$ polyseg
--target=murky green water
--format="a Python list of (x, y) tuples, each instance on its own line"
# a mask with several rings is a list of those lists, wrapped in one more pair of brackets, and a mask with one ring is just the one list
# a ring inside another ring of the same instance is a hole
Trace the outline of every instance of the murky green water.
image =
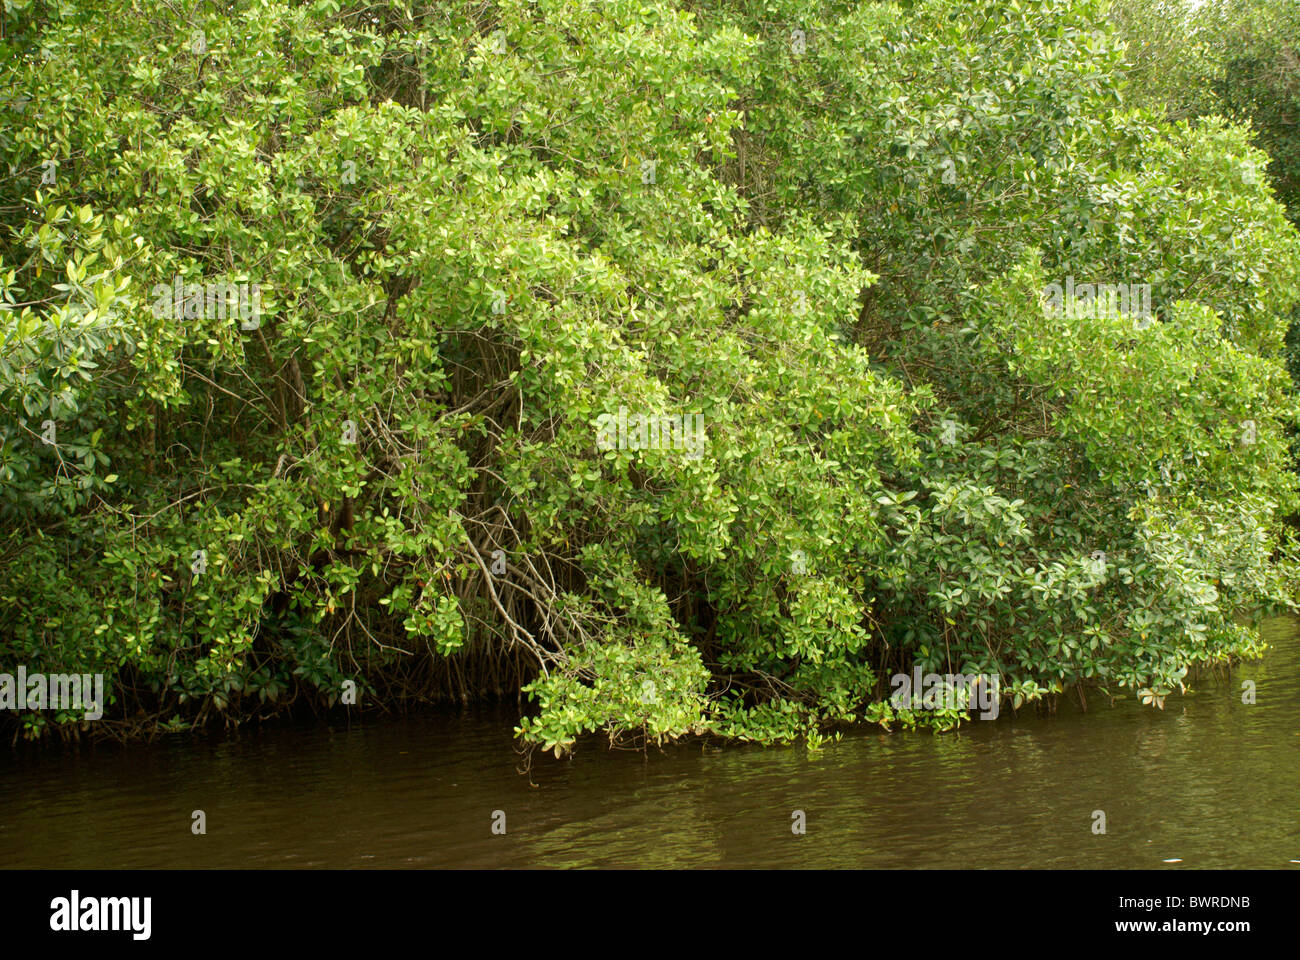
[[(198, 744), (182, 737), (149, 748), (101, 749), (75, 756), (0, 756), (0, 846), (7, 867), (503, 867), (507, 866), (748, 867), (1132, 867), (1211, 868), (1294, 868), (1300, 860), (1300, 622), (1277, 619), (1265, 628), (1274, 647), (1264, 660), (1216, 677), (1203, 676), (1191, 694), (1169, 700), (1163, 713), (1125, 701), (1111, 708), (1098, 696), (1086, 715), (1067, 704), (1056, 717), (1005, 716), (944, 735), (858, 732), (822, 749), (684, 746), (646, 756), (588, 745), (570, 762), (539, 757), (530, 779), (516, 773), (511, 712), (483, 710), (416, 721), (313, 730), (287, 729)], [(1257, 704), (1241, 703), (1241, 681), (1257, 681)], [(191, 813), (206, 812), (207, 835), (191, 834)], [(790, 831), (794, 810), (806, 812), (807, 835)], [(1105, 811), (1107, 834), (1093, 834), (1095, 810)], [(504, 811), (506, 834), (492, 834), (494, 811)]]

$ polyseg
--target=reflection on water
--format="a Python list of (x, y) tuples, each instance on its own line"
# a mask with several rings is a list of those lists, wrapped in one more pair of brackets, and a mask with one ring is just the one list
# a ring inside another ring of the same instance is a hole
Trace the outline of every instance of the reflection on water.
[[(1201, 678), (1189, 695), (1169, 698), (1163, 712), (1094, 695), (1087, 715), (1071, 704), (1049, 719), (1024, 711), (947, 734), (854, 732), (822, 749), (686, 745), (644, 756), (588, 743), (572, 761), (538, 758), (530, 779), (516, 773), (511, 711), (488, 709), (414, 721), (325, 729), (280, 729), (209, 743), (180, 738), (149, 748), (99, 749), (76, 756), (3, 756), (0, 840), (9, 867), (399, 867), (610, 866), (651, 867), (1157, 867), (1177, 857), (1180, 868), (1293, 868), (1300, 853), (1300, 626), (1288, 618), (1265, 626), (1273, 648), (1263, 661)], [(206, 811), (207, 836), (191, 835), (191, 812)], [(1257, 682), (1257, 705), (1241, 704), (1241, 681)], [(793, 810), (806, 811), (807, 835), (791, 834)], [(493, 811), (505, 811), (507, 834), (492, 835)], [(1105, 811), (1107, 835), (1092, 834), (1094, 810)]]

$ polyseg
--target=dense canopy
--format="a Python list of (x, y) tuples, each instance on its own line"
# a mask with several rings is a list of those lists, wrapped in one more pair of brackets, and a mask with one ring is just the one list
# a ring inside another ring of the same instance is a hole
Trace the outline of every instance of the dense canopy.
[[(1297, 410), (1283, 346), (1300, 290), (1300, 244), (1247, 126), (1210, 116), (1180, 118), (1130, 97), (1126, 47), (1094, 0), (874, 3), (791, 0), (503, 0), (497, 3), (244, 0), (174, 7), (138, 0), (17, 0), (0, 54), (0, 661), (53, 672), (103, 672), (112, 693), (101, 728), (120, 734), (297, 709), (391, 709), (453, 696), (528, 693), (520, 737), (561, 754), (588, 731), (637, 742), (703, 733), (768, 741), (818, 737), (841, 722), (952, 725), (962, 712), (904, 710), (889, 701), (889, 676), (913, 670), (994, 675), (1010, 708), (1086, 687), (1162, 705), (1196, 666), (1259, 653), (1257, 617), (1290, 602), (1296, 579), (1286, 518), (1297, 509), (1289, 440)], [(79, 714), (25, 712), (26, 735), (80, 725)], [(1055, 310), (1048, 291), (1089, 291)], [(1098, 284), (1125, 293), (1123, 309), (1094, 292)]]

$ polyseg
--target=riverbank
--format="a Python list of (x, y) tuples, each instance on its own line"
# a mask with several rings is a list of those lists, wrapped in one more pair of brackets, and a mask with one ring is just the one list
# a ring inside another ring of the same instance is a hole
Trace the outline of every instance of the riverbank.
[[(518, 773), (513, 707), (450, 710), (401, 721), (245, 731), (223, 738), (169, 738), (150, 748), (108, 746), (69, 753), (9, 754), (0, 759), (7, 790), (0, 812), (0, 835), (8, 867), (380, 867), (916, 867), (1300, 868), (1300, 831), (1291, 812), (1300, 789), (1300, 700), (1300, 622), (1286, 617), (1264, 625), (1271, 648), (1265, 659), (1202, 678), (1161, 712), (1130, 701), (1091, 703), (1088, 713), (1064, 700), (1055, 716), (1010, 715), (943, 734), (852, 731), (819, 749), (690, 743), (642, 753), (607, 749), (598, 739), (582, 743), (572, 759), (538, 758), (527, 777)], [(1255, 704), (1242, 704), (1243, 682), (1255, 682)], [(192, 833), (194, 811), (205, 814), (206, 834)], [(803, 810), (806, 834), (792, 833), (794, 812)], [(1105, 813), (1106, 833), (1094, 833), (1096, 810)]]

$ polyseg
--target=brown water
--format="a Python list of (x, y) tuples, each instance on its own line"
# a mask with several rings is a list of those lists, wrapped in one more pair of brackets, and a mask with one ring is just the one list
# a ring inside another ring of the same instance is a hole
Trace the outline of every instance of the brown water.
[[(1189, 695), (1169, 698), (1163, 712), (1126, 701), (1111, 707), (1098, 695), (1087, 714), (1065, 705), (1056, 717), (1009, 716), (939, 735), (859, 731), (821, 749), (687, 745), (642, 756), (588, 743), (573, 760), (537, 759), (530, 779), (515, 772), (511, 712), (481, 710), (415, 721), (259, 732), (213, 743), (179, 738), (146, 748), (100, 749), (75, 756), (0, 756), (0, 847), (7, 867), (504, 867), (508, 866), (745, 867), (1155, 867), (1186, 868), (1294, 868), (1300, 860), (1300, 623), (1287, 619), (1265, 625), (1273, 648), (1264, 660), (1200, 680)], [(1257, 681), (1257, 704), (1241, 704), (1241, 681)], [(206, 811), (207, 835), (191, 834), (191, 813)], [(792, 811), (805, 811), (807, 834), (791, 833)], [(1107, 834), (1093, 834), (1094, 810), (1105, 811)], [(505, 812), (505, 835), (492, 834), (494, 810)]]

